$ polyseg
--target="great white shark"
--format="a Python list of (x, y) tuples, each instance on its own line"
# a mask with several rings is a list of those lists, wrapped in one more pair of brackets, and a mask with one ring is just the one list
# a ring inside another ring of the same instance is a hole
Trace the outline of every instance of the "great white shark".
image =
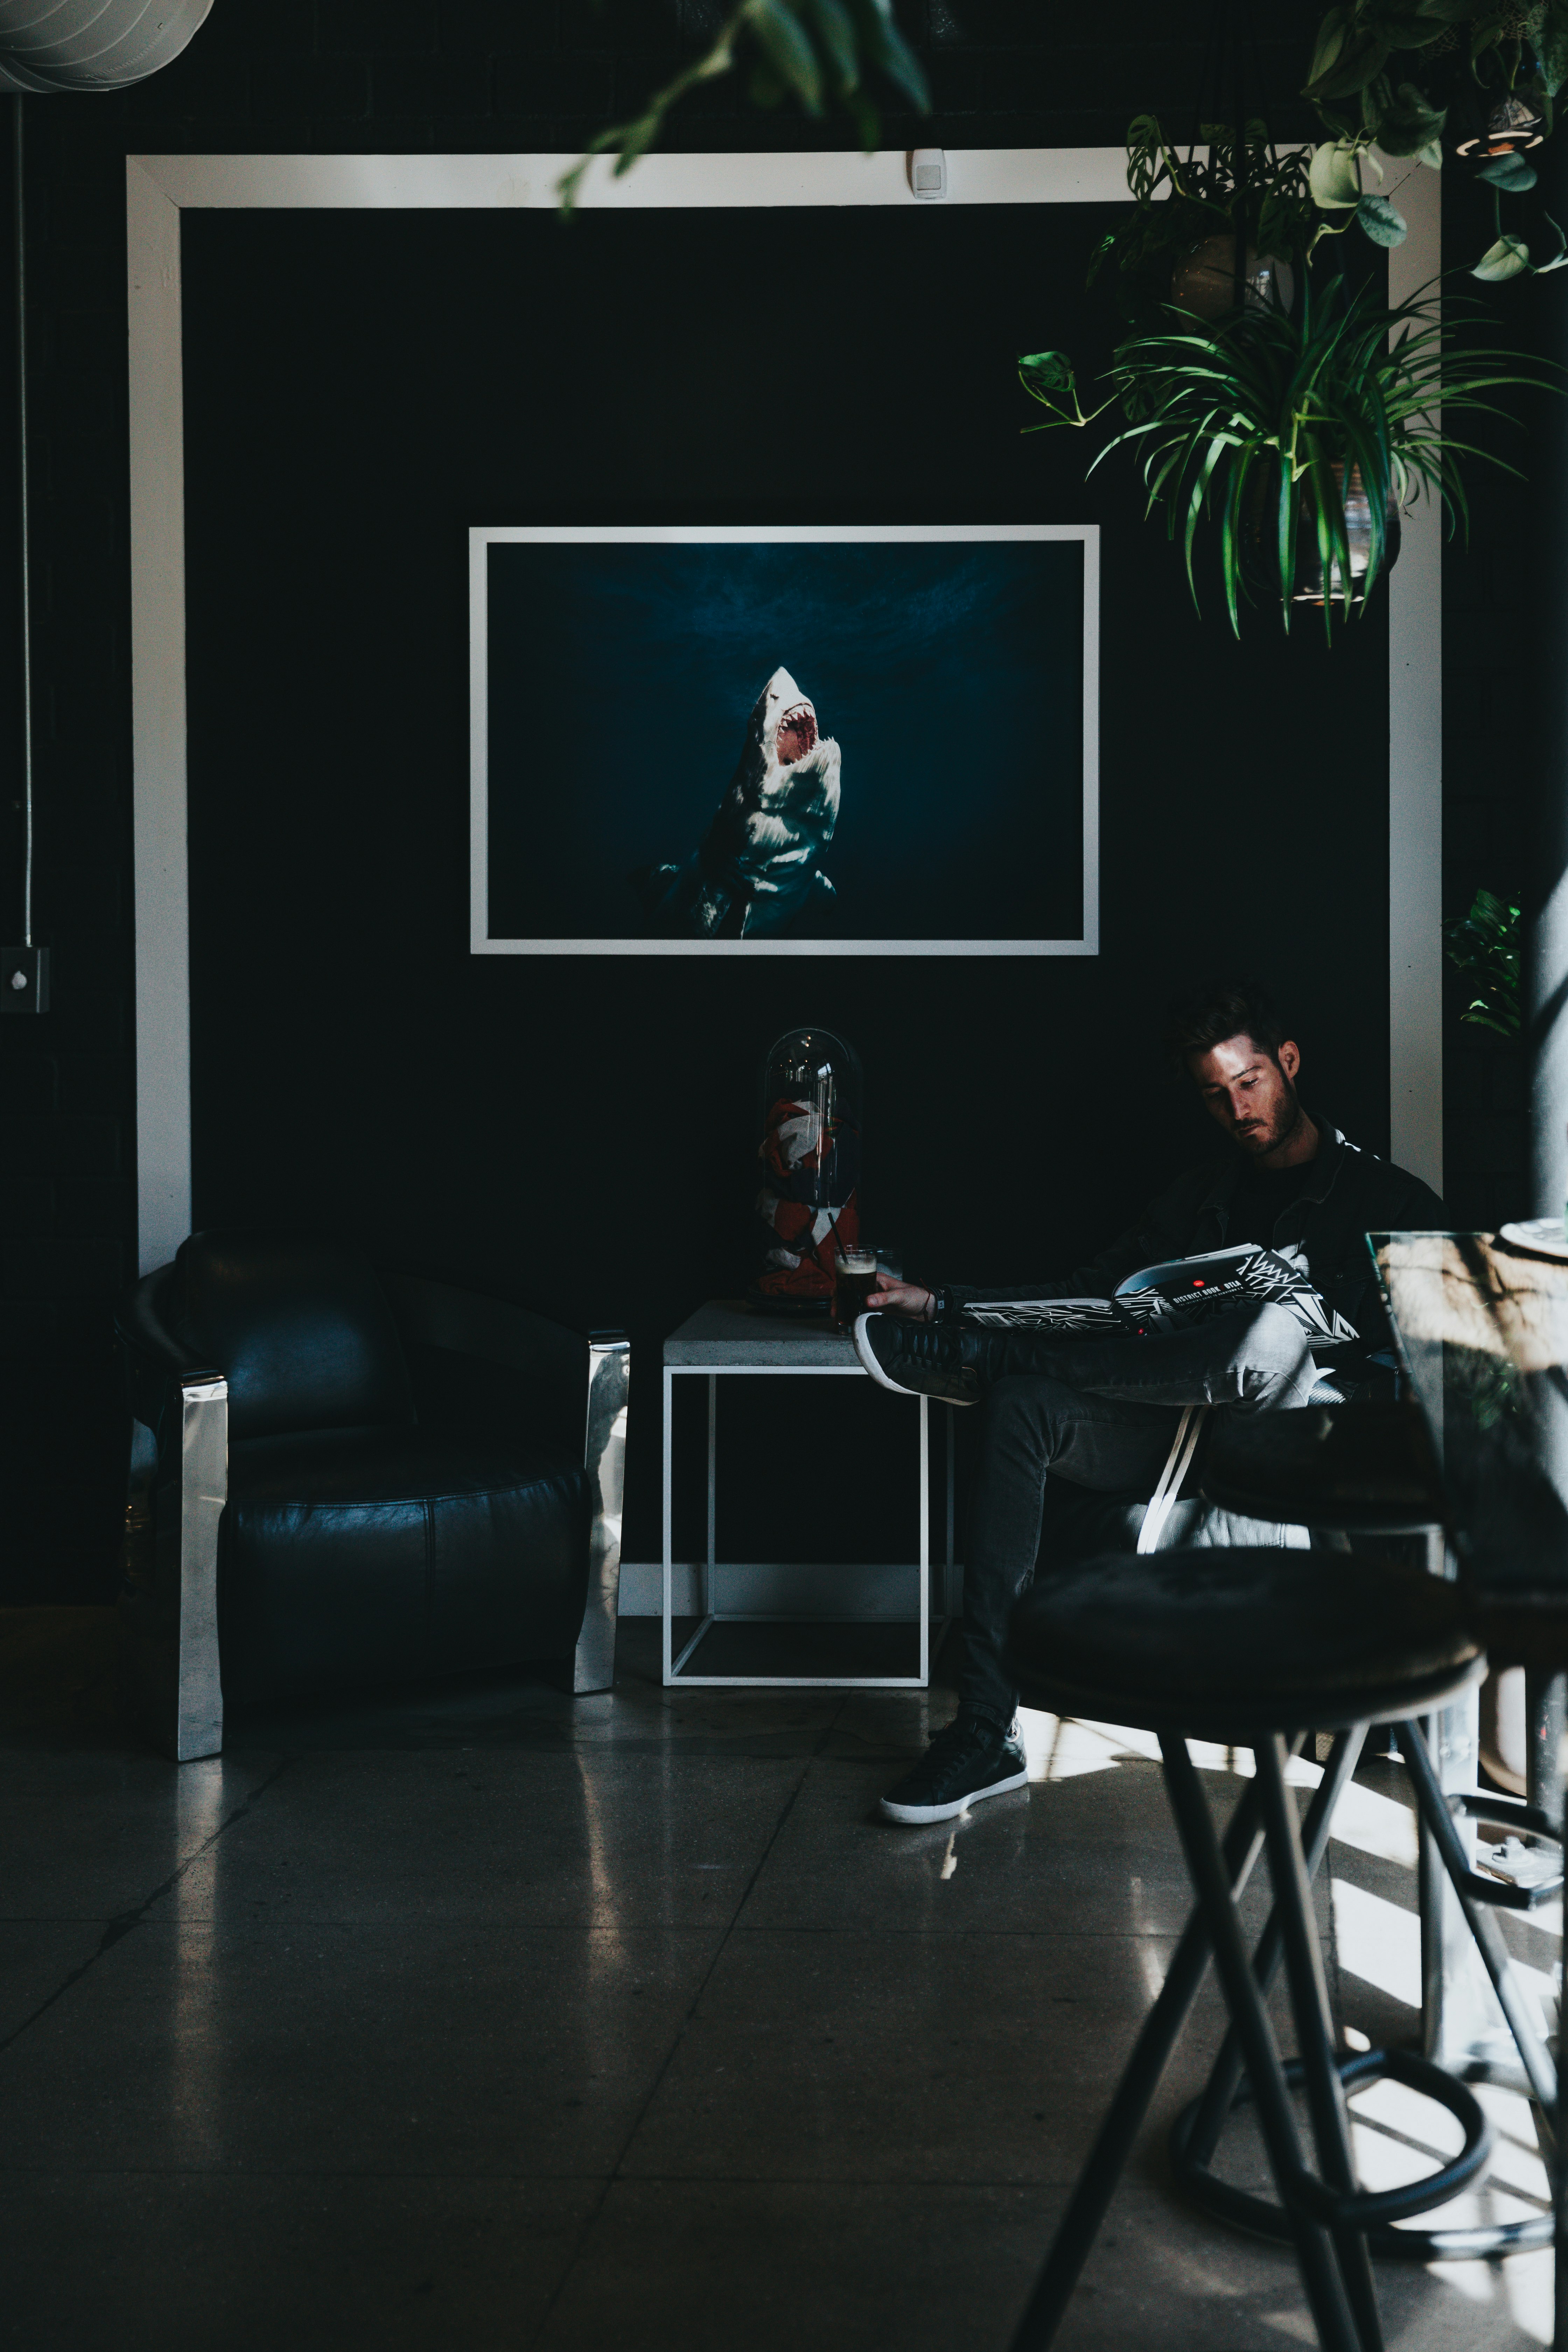
[(740, 938), (777, 932), (831, 904), (837, 893), (818, 861), (832, 839), (840, 803), (840, 751), (836, 740), (820, 736), (815, 705), (782, 665), (770, 677), (750, 714), (737, 769), (697, 849), (682, 862), (640, 869), (632, 878), (643, 901), (651, 935), (671, 937)]

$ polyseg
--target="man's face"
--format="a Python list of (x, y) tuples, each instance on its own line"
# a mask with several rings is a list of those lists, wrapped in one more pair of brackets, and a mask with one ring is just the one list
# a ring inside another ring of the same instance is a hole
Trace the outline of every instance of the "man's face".
[(1302, 1116), (1293, 1080), (1300, 1065), (1299, 1048), (1291, 1040), (1281, 1043), (1276, 1058), (1246, 1035), (1237, 1035), (1221, 1042), (1205, 1053), (1189, 1057), (1189, 1065), (1208, 1112), (1250, 1158), (1264, 1158), (1289, 1139), (1300, 1123)]

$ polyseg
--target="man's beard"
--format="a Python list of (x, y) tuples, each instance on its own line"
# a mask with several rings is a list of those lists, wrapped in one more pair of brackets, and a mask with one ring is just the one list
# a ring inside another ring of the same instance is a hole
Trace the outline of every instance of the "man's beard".
[(1278, 1108), (1275, 1118), (1269, 1129), (1255, 1130), (1247, 1135), (1237, 1134), (1233, 1138), (1237, 1146), (1249, 1159), (1260, 1160), (1289, 1141), (1303, 1123), (1304, 1113), (1292, 1081), (1280, 1073), (1285, 1097)]

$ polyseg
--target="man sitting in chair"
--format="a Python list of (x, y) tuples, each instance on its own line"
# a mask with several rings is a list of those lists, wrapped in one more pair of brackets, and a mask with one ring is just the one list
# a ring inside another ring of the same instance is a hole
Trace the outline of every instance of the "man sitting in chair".
[[(1047, 1476), (1101, 1491), (1153, 1491), (1166, 1467), (1184, 1407), (1204, 1404), (1252, 1413), (1350, 1397), (1376, 1377), (1373, 1360), (1392, 1345), (1364, 1237), (1370, 1230), (1444, 1228), (1447, 1221), (1439, 1198), (1420, 1180), (1360, 1149), (1306, 1110), (1295, 1087), (1300, 1053), (1257, 986), (1219, 984), (1189, 1003), (1173, 1020), (1166, 1042), (1230, 1141), (1223, 1154), (1180, 1177), (1098, 1259), (1058, 1276), (1015, 1290), (937, 1289), (883, 1276), (855, 1331), (864, 1369), (886, 1388), (982, 1407), (980, 1466), (968, 1521), (959, 1710), (917, 1766), (881, 1800), (884, 1817), (906, 1824), (934, 1822), (1026, 1782), (1026, 1764), (1003, 1648), (1009, 1614), (1035, 1571)], [(1282, 1303), (1251, 1297), (1194, 1319), (1161, 1316), (1148, 1330), (1100, 1336), (983, 1325), (964, 1310), (972, 1303), (1107, 1297), (1136, 1270), (1244, 1243), (1268, 1249), (1305, 1276), (1339, 1341), (1320, 1366), (1308, 1327)]]

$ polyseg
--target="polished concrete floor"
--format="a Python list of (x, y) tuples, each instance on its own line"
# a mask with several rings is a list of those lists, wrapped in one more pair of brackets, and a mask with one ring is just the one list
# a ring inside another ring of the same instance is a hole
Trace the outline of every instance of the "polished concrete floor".
[[(1029, 1717), (1033, 1784), (950, 1828), (899, 1832), (878, 1823), (874, 1799), (952, 1707), (950, 1693), (669, 1692), (658, 1686), (652, 1624), (626, 1623), (616, 1693), (574, 1703), (521, 1677), (344, 1708), (238, 1715), (223, 1759), (176, 1769), (125, 1738), (111, 1712), (111, 1629), (100, 1612), (0, 1612), (5, 1794), (0, 1822), (0, 2213), (6, 2252), (0, 2344), (37, 2352), (1000, 2352), (1187, 1908), (1184, 1876), (1150, 1744), (1131, 1735)], [(1215, 2046), (1219, 2011), (1207, 1992), (1058, 2341), (1065, 2352), (1268, 2352), (1313, 2342), (1289, 2257), (1194, 2217), (1168, 2189), (1163, 2133)], [(1409, 2033), (1415, 2022), (1413, 1837), (1397, 1766), (1366, 1765), (1331, 1851), (1339, 2019), (1351, 2042)], [(1500, 2265), (1379, 2266), (1390, 2347), (1503, 2352), (1548, 2341), (1548, 2256)], [(1409, 2177), (1454, 2143), (1433, 2109), (1384, 2088), (1362, 2101), (1359, 2154), (1369, 2180)], [(1500, 2187), (1467, 2210), (1536, 2210), (1543, 2186), (1525, 2103), (1496, 2092)], [(1558, 1920), (1517, 1926), (1515, 1947), (1548, 1998)], [(1217, 1808), (1235, 1796), (1237, 1759), (1202, 1753)], [(1257, 2152), (1237, 2131), (1229, 2168), (1256, 2174)]]

